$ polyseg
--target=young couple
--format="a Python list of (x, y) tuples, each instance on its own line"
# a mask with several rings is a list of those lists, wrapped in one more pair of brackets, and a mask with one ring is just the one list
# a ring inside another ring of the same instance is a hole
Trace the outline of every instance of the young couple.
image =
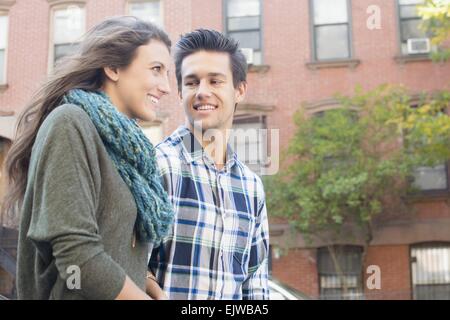
[[(246, 93), (246, 62), (236, 43), (218, 32), (210, 30), (197, 30), (182, 37), (176, 45), (174, 54), (179, 96), (186, 115), (187, 122), (154, 149), (137, 124), (136, 119), (153, 120), (161, 98), (170, 93), (168, 74), (171, 63), (169, 36), (155, 26), (132, 17), (116, 17), (105, 20), (90, 30), (83, 40), (79, 53), (58, 66), (53, 75), (35, 96), (19, 120), (17, 136), (9, 153), (6, 165), (10, 184), (4, 212), (20, 211), (20, 220), (17, 271), (17, 292), (20, 299), (268, 299), (268, 225), (263, 186), (259, 178), (240, 161), (227, 143), (236, 107)], [(215, 132), (214, 139), (206, 138), (210, 131)]]

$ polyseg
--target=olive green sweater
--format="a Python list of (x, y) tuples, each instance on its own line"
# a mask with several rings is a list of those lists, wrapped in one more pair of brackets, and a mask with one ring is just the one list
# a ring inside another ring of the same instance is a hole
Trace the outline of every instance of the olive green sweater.
[[(28, 174), (28, 180), (21, 213), (19, 235), (17, 274), (17, 291), (19, 299), (114, 299), (121, 292), (127, 274), (141, 289), (145, 289), (146, 264), (148, 249), (147, 245), (137, 242), (133, 247), (133, 233), (137, 212), (134, 199), (129, 189), (118, 173), (104, 146), (102, 141), (89, 117), (81, 108), (71, 105), (63, 105), (52, 111), (40, 128), (33, 147)], [(77, 287), (77, 277), (79, 271), (80, 288)]]

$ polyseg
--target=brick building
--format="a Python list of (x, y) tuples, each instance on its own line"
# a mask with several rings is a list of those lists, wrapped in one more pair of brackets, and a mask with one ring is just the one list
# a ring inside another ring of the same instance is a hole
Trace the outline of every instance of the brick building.
[[(371, 89), (382, 83), (404, 84), (414, 94), (448, 88), (450, 83), (450, 64), (433, 64), (427, 57), (428, 42), (417, 26), (419, 21), (414, 6), (421, 0), (149, 0), (0, 0), (0, 166), (13, 136), (14, 124), (21, 109), (61, 56), (70, 53), (76, 46), (77, 39), (90, 27), (106, 17), (129, 13), (162, 25), (174, 43), (181, 34), (200, 27), (216, 29), (230, 34), (240, 41), (251, 64), (248, 77), (249, 91), (245, 102), (239, 106), (235, 122), (236, 127), (245, 128), (249, 127), (279, 129), (281, 149), (286, 146), (295, 129), (292, 119), (294, 112), (303, 104), (311, 114), (338, 107), (333, 97), (335, 93), (351, 94), (358, 83), (365, 89)], [(367, 265), (378, 265), (381, 271), (381, 290), (370, 290), (361, 285), (364, 281), (351, 262), (359, 253), (359, 243), (339, 243), (348, 261), (348, 280), (355, 298), (362, 292), (367, 299), (404, 299), (434, 297), (450, 297), (450, 220), (448, 167), (444, 164), (435, 168), (422, 168), (417, 182), (423, 189), (423, 196), (415, 202), (417, 214), (378, 224), (367, 257)], [(272, 275), (314, 298), (340, 297), (342, 289), (334, 279), (336, 275), (322, 246), (309, 247), (300, 235), (291, 231), (283, 221), (271, 219)], [(142, 124), (151, 139), (156, 143), (185, 121), (176, 93), (176, 83), (172, 73), (172, 95), (166, 98), (155, 122)], [(5, 270), (5, 261), (0, 254), (0, 293), (11, 295), (13, 276)], [(9, 256), (14, 256), (9, 237)], [(252, 144), (261, 145), (260, 136)], [(0, 189), (0, 197), (7, 186), (3, 185)]]

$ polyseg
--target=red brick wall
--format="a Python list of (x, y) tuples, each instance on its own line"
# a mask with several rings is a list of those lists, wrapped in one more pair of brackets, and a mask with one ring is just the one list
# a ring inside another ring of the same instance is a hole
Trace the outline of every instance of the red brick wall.
[[(368, 253), (364, 270), (364, 289), (365, 298), (369, 300), (377, 300), (381, 299), (394, 300), (407, 300), (411, 299), (411, 285), (410, 274), (409, 247), (405, 245), (399, 246), (376, 246), (370, 247)], [(277, 279), (299, 290), (315, 300), (319, 297), (319, 289), (318, 276), (316, 262), (316, 250), (312, 249), (290, 249), (287, 255), (283, 255), (278, 259), (273, 259), (272, 268), (272, 275)], [(369, 290), (366, 285), (367, 278), (371, 275), (366, 273), (368, 265), (376, 265), (380, 267), (381, 273), (381, 290)]]
[(49, 32), (49, 12), (47, 2), (38, 0), (18, 0), (12, 7), (9, 12), (8, 58), (7, 63), (7, 79), (8, 89), (0, 94), (0, 110), (7, 110), (20, 111), (24, 104), (29, 100), (31, 95), (45, 78), (47, 70)]
[[(380, 267), (381, 275), (381, 290), (368, 290), (366, 286), (365, 294), (367, 299), (411, 300), (411, 284), (410, 269), (409, 246), (405, 245), (399, 245), (397, 246), (374, 246), (369, 248), (368, 254), (366, 260), (366, 268), (370, 265), (376, 265)], [(364, 284), (365, 284), (368, 275), (366, 273)]]
[(450, 218), (450, 208), (449, 204), (447, 200), (443, 201), (429, 201), (425, 202), (415, 203), (414, 207), (415, 209), (413, 213), (417, 218), (424, 219), (433, 219), (446, 218)]
[[(254, 103), (271, 104), (276, 106), (276, 111), (268, 119), (269, 126), (280, 129), (282, 145), (286, 144), (294, 129), (293, 121), (288, 121), (302, 102), (311, 102), (331, 98), (338, 92), (350, 95), (357, 84), (366, 89), (371, 89), (382, 83), (393, 83), (404, 84), (413, 92), (424, 90), (432, 90), (450, 85), (450, 64), (442, 66), (428, 62), (418, 62), (402, 65), (395, 62), (394, 57), (398, 54), (397, 27), (397, 18), (395, 10), (395, 1), (369, 0), (353, 1), (353, 45), (355, 57), (361, 60), (361, 64), (353, 70), (346, 68), (310, 70), (304, 65), (311, 60), (308, 1), (286, 0), (282, 2), (264, 1), (264, 17), (265, 21), (264, 36), (264, 51), (265, 61), (271, 68), (266, 75), (251, 74), (249, 84), (250, 90), (248, 100)], [(366, 26), (367, 15), (366, 8), (370, 5), (378, 5), (381, 9), (381, 30), (369, 30)]]
[(319, 295), (318, 276), (316, 264), (316, 250), (312, 249), (292, 249), (278, 259), (272, 259), (272, 276), (278, 280), (302, 292), (313, 299), (317, 299)]
[[(369, 0), (352, 1), (353, 5), (353, 46), (355, 57), (361, 60), (361, 64), (354, 69), (345, 68), (313, 70), (308, 69), (305, 64), (311, 60), (311, 42), (308, 1), (284, 0), (283, 2), (263, 1), (263, 29), (264, 63), (270, 66), (270, 70), (265, 74), (249, 73), (249, 92), (245, 103), (271, 105), (277, 108), (267, 118), (269, 127), (280, 129), (281, 145), (285, 146), (294, 131), (293, 115), (303, 102), (311, 102), (332, 98), (336, 92), (350, 94), (358, 83), (369, 89), (386, 82), (403, 84), (415, 92), (442, 88), (450, 84), (450, 64), (440, 65), (429, 62), (417, 62), (405, 64), (397, 64), (393, 58), (398, 54), (397, 27), (397, 18), (395, 10), (395, 1)], [(0, 109), (5, 110), (20, 110), (46, 76), (48, 59), (49, 31), (49, 7), (46, 1), (38, 0), (17, 0), (10, 12), (9, 54), (8, 63), (8, 89), (0, 95)], [(163, 0), (164, 26), (175, 43), (179, 35), (200, 27), (223, 29), (222, 0)], [(87, 28), (108, 16), (125, 14), (126, 0), (87, 0)], [(165, 134), (169, 133), (180, 124), (184, 122), (184, 116), (177, 96), (174, 72), (171, 73), (172, 95), (166, 98), (161, 110), (169, 114), (169, 118), (164, 124)], [(381, 30), (369, 30), (366, 26), (367, 15), (366, 8), (370, 5), (378, 5), (381, 9)]]

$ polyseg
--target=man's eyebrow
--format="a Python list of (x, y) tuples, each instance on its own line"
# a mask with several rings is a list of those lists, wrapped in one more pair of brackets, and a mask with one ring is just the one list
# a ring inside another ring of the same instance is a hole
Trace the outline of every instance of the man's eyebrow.
[(190, 78), (194, 79), (198, 78), (197, 75), (193, 74), (189, 74), (183, 77), (185, 79)]
[[(218, 73), (214, 72), (212, 73), (208, 73), (208, 76), (211, 77), (226, 77), (226, 75), (222, 73)], [(189, 74), (183, 77), (184, 78), (197, 78), (199, 77), (195, 74)]]
[(208, 76), (217, 77), (217, 76), (222, 77), (226, 77), (226, 75), (221, 73), (208, 73)]

